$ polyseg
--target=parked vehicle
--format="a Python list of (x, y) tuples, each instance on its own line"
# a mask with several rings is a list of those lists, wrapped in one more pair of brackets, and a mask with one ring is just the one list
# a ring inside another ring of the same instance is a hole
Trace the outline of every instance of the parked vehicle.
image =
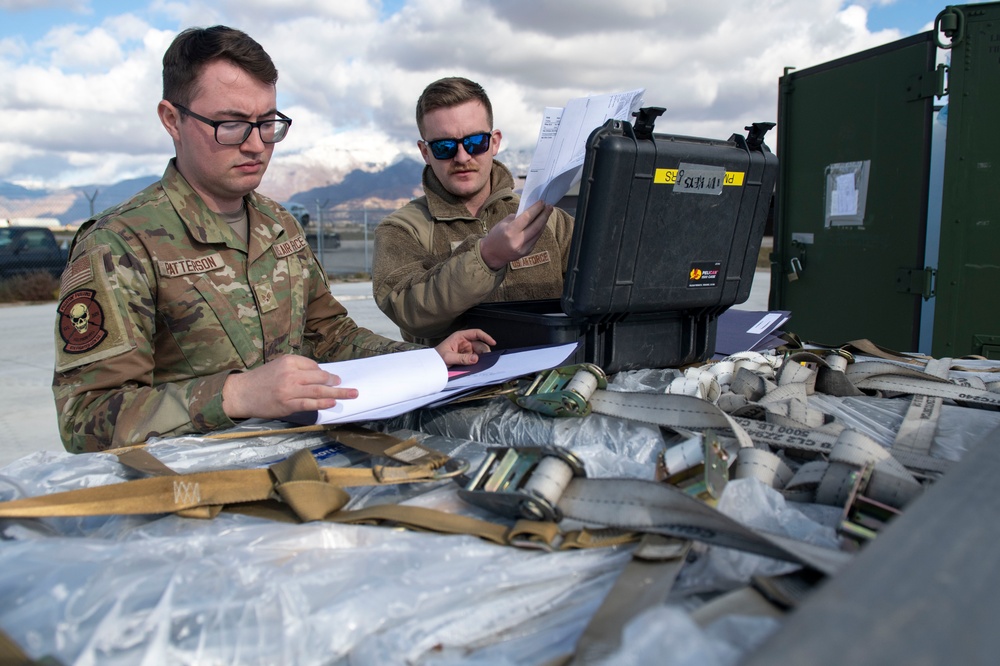
[[(323, 250), (329, 250), (336, 249), (341, 246), (341, 239), (338, 232), (326, 230), (323, 234)], [(318, 251), (319, 247), (317, 230), (308, 230), (306, 234), (307, 241), (314, 251)]]
[(311, 218), (307, 208), (301, 204), (293, 202), (289, 202), (282, 205), (284, 208), (295, 217), (304, 228), (309, 226)]
[[(284, 208), (296, 218), (306, 231), (306, 235), (307, 241), (314, 251), (319, 251), (318, 230), (314, 228), (310, 228), (311, 218), (307, 208), (301, 204), (293, 202), (288, 202), (283, 204)], [(339, 248), (341, 244), (341, 240), (339, 234), (331, 230), (324, 230), (323, 234), (322, 243), (324, 251)]]
[(0, 279), (41, 271), (48, 272), (56, 278), (60, 277), (67, 260), (68, 248), (62, 248), (51, 230), (44, 227), (0, 227)]

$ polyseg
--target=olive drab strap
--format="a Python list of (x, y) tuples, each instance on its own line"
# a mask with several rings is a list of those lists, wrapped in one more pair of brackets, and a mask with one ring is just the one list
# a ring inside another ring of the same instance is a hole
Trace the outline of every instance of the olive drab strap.
[(33, 660), (0, 628), (0, 665), (7, 666), (27, 666), (47, 664), (54, 666), (58, 666), (58, 662), (50, 660), (40, 661)]
[(439, 480), (443, 477), (430, 467), (409, 466), (362, 469), (320, 468), (308, 450), (303, 450), (267, 469), (231, 470), (166, 475), (0, 503), (0, 517), (13, 518), (123, 514), (175, 513), (207, 508), (214, 515), (223, 508), (260, 515), (274, 515), (274, 500), (302, 521), (319, 520), (358, 524), (388, 524), (452, 534), (471, 534), (502, 544), (548, 550), (606, 546), (634, 542), (637, 533), (659, 534), (741, 549), (809, 566), (827, 574), (839, 569), (849, 555), (752, 530), (674, 487), (657, 482), (628, 479), (574, 479), (572, 472), (560, 473), (560, 465), (568, 467), (559, 457), (546, 456), (533, 463), (547, 470), (537, 488), (558, 503), (559, 513), (590, 527), (565, 533), (554, 520), (520, 519), (511, 526), (425, 508), (401, 505), (374, 506), (354, 511), (341, 511), (349, 499), (342, 487)]
[(413, 460), (420, 464), (393, 466), (374, 465), (370, 468), (320, 468), (309, 451), (301, 451), (267, 469), (228, 470), (178, 474), (142, 448), (133, 448), (119, 453), (119, 460), (126, 465), (154, 476), (124, 483), (69, 491), (0, 503), (0, 517), (19, 518), (32, 517), (125, 514), (177, 513), (191, 517), (211, 517), (225, 506), (280, 499), (302, 520), (317, 520), (343, 507), (350, 497), (341, 488), (440, 480), (455, 472), (441, 472), (448, 458), (411, 440), (404, 441), (385, 435), (349, 428), (340, 438), (371, 452)]

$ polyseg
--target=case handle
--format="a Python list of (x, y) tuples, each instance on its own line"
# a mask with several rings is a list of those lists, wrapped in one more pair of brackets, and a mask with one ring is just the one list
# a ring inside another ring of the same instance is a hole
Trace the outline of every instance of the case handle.
[(634, 130), (636, 138), (644, 140), (652, 139), (655, 119), (667, 110), (663, 107), (644, 107), (632, 114), (636, 119), (634, 126)]

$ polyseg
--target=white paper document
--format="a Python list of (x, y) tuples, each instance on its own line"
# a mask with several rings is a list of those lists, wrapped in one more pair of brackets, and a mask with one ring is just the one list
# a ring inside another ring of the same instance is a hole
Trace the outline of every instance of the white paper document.
[(383, 409), (388, 405), (405, 403), (429, 394), (436, 394), (444, 388), (448, 380), (448, 369), (441, 357), (435, 349), (429, 348), (332, 363), (319, 364), (321, 368), (341, 378), (340, 387), (357, 389), (360, 395), (355, 399), (338, 401), (334, 407), (319, 411), (316, 423), (345, 423), (357, 420), (358, 415)]
[(448, 368), (435, 349), (423, 349), (339, 362), (319, 364), (321, 368), (340, 377), (340, 387), (358, 389), (359, 398), (340, 401), (332, 408), (315, 412), (301, 412), (287, 419), (299, 423), (337, 424), (390, 418), (424, 406), (444, 404), (477, 389), (562, 365), (575, 351), (577, 343), (518, 350), (503, 350), (480, 355), (480, 362), (473, 366)]
[(517, 215), (540, 199), (555, 205), (580, 178), (585, 157), (587, 140), (594, 129), (602, 125), (609, 119), (630, 120), (632, 113), (641, 107), (644, 88), (632, 91), (571, 99), (564, 108), (552, 107), (545, 108), (536, 146), (526, 179)]

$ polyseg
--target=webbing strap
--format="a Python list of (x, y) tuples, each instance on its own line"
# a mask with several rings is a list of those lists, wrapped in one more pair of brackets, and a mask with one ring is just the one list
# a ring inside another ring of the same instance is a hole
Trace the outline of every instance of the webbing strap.
[(25, 666), (38, 663), (29, 658), (27, 654), (0, 628), (0, 665), (5, 666)]
[(571, 665), (599, 663), (613, 654), (621, 645), (623, 630), (630, 620), (647, 609), (664, 603), (683, 565), (690, 546), (690, 541), (673, 539), (657, 535), (646, 534), (642, 539), (632, 558), (620, 573), (614, 585), (590, 620), (577, 643)]
[[(670, 485), (631, 479), (573, 479), (558, 504), (564, 515), (590, 526), (615, 529), (564, 536), (556, 524), (539, 521), (519, 521), (514, 527), (424, 508), (398, 505), (377, 506), (349, 512), (340, 511), (349, 498), (339, 486), (370, 484), (377, 478), (371, 469), (321, 469), (306, 449), (267, 470), (234, 470), (154, 477), (122, 483), (0, 503), (0, 517), (29, 517), (164, 513), (203, 507), (216, 509), (234, 504), (253, 513), (252, 503), (279, 497), (302, 521), (317, 520), (355, 524), (388, 523), (445, 533), (475, 535), (497, 543), (551, 549), (605, 546), (634, 540), (633, 531), (700, 540), (804, 564), (829, 574), (844, 564), (846, 554), (755, 531), (744, 526)], [(395, 481), (414, 480), (400, 476)]]
[[(596, 391), (591, 400), (592, 410), (597, 413), (664, 426), (700, 430), (711, 428), (729, 428), (734, 432), (742, 449), (753, 448), (755, 442), (779, 448), (785, 448), (829, 456), (840, 443), (839, 462), (855, 464), (860, 467), (869, 462), (878, 463), (876, 469), (879, 475), (891, 477), (878, 484), (900, 505), (914, 496), (920, 488), (909, 472), (878, 445), (863, 435), (827, 433), (816, 429), (802, 428), (730, 416), (711, 403), (685, 395)], [(947, 468), (948, 463), (922, 455), (900, 453), (902, 461), (923, 469), (941, 470)], [(747, 466), (764, 464), (767, 457), (748, 458)], [(800, 493), (806, 486), (800, 483), (796, 487), (796, 499), (802, 499)], [(840, 495), (824, 494), (829, 503)], [(774, 487), (773, 481), (776, 477), (772, 475), (765, 480)], [(789, 475), (785, 472), (780, 472), (781, 479)]]
[[(713, 428), (726, 428), (732, 430), (741, 447), (754, 447), (754, 442), (776, 448), (786, 448), (814, 454), (828, 454), (836, 442), (838, 434), (825, 432), (817, 428), (809, 428), (794, 419), (777, 424), (774, 412), (769, 412), (769, 421), (761, 421), (728, 414), (716, 405), (690, 396), (665, 394), (616, 392), (597, 390), (591, 399), (592, 410), (599, 414), (657, 425), (698, 430)], [(922, 472), (940, 474), (950, 468), (951, 462), (903, 449), (892, 454), (907, 467)], [(749, 379), (743, 380), (741, 373), (751, 371), (739, 370), (734, 381), (740, 380), (744, 387)], [(794, 388), (782, 392), (785, 396), (794, 395)]]
[[(943, 404), (943, 398), (920, 395), (914, 395), (894, 440), (892, 448), (897, 451), (902, 451), (922, 455), (929, 455)], [(942, 378), (947, 378), (952, 359), (933, 359), (927, 363), (924, 370), (927, 374)]]
[[(203, 435), (201, 439), (216, 440), (225, 440), (298, 434), (309, 432), (327, 432), (340, 443), (373, 456), (387, 457), (404, 464), (419, 465), (429, 465), (436, 468), (449, 463), (449, 457), (442, 453), (423, 446), (413, 438), (402, 440), (389, 434), (371, 430), (352, 424), (320, 424), (315, 425), (253, 430), (236, 430)], [(172, 474), (176, 473), (146, 451), (147, 442), (118, 448), (106, 452), (116, 454), (122, 463), (145, 474), (154, 475)]]
[(147, 476), (166, 476), (177, 475), (178, 473), (154, 456), (145, 448), (137, 447), (130, 447), (110, 450), (109, 453), (113, 453), (117, 456), (120, 463), (137, 471)]
[(105, 486), (74, 490), (0, 503), (0, 517), (12, 518), (125, 514), (173, 513), (203, 507), (213, 507), (265, 500), (277, 496), (290, 505), (303, 520), (314, 520), (340, 509), (350, 498), (339, 488), (436, 480), (434, 471), (427, 467), (375, 467), (368, 469), (319, 468), (310, 452), (303, 450), (268, 469), (229, 470), (184, 474), (170, 474)]
[(591, 398), (592, 411), (599, 413), (629, 420), (633, 420), (655, 425), (664, 425), (695, 430), (711, 428), (727, 428), (734, 433), (741, 447), (753, 447), (753, 442), (741, 426), (731, 417), (715, 405), (702, 399), (691, 396), (674, 394), (627, 393), (596, 390)]
[[(975, 385), (965, 385), (947, 380), (947, 369), (937, 371), (941, 376), (894, 363), (874, 361), (853, 363), (848, 368), (845, 373), (858, 388), (908, 394), (914, 394), (945, 398), (963, 402), (995, 406), (1000, 406), (1000, 394), (987, 389), (985, 383), (977, 380)], [(932, 370), (939, 367), (931, 365)]]
[(685, 539), (692, 539), (715, 545), (748, 551), (774, 558), (806, 565), (826, 574), (832, 574), (850, 559), (850, 554), (751, 529), (669, 484), (633, 479), (601, 479), (573, 478), (557, 504), (565, 517), (589, 524), (596, 524), (639, 532), (660, 534)]
[(863, 355), (887, 359), (910, 364), (922, 364), (928, 357), (920, 355), (910, 355), (878, 345), (867, 339), (858, 339), (846, 343), (839, 347), (845, 350)]
[(448, 456), (440, 452), (422, 445), (413, 438), (401, 440), (391, 435), (348, 424), (331, 429), (331, 435), (339, 442), (374, 456), (383, 456), (408, 465), (425, 465), (435, 468), (443, 467), (449, 460)]
[[(357, 510), (341, 512), (326, 516), (325, 521), (334, 523), (364, 525), (385, 524), (402, 526), (419, 531), (429, 531), (447, 534), (458, 534), (473, 535), (501, 545), (508, 545), (510, 528), (506, 525), (422, 507), (403, 505), (378, 505)], [(555, 542), (554, 535), (548, 542)], [(553, 532), (558, 533), (558, 527)]]
[[(840, 434), (802, 427), (786, 426), (734, 416), (733, 418), (755, 441), (774, 448), (792, 450), (815, 455), (821, 454), (826, 455), (832, 450)], [(892, 455), (909, 469), (927, 473), (942, 474), (954, 465), (952, 461), (933, 458), (927, 455), (915, 454), (905, 451), (893, 451)]]
[(740, 588), (718, 596), (697, 609), (691, 612), (691, 617), (699, 626), (704, 627), (721, 618), (734, 615), (743, 616), (758, 616), (779, 618), (783, 617), (784, 612), (767, 599), (762, 593), (753, 587), (748, 586)]

